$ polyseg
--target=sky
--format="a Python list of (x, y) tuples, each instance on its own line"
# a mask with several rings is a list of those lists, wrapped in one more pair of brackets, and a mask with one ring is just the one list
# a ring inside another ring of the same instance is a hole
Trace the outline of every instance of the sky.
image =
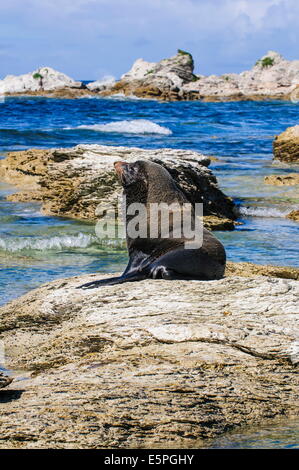
[(206, 75), (239, 72), (251, 68), (254, 63), (269, 50), (275, 50), (290, 60), (299, 59), (299, 0), (0, 0), (0, 79), (9, 74), (17, 75), (30, 72), (41, 66), (50, 66), (78, 80), (89, 80), (100, 79), (108, 75), (118, 78), (130, 69), (134, 61), (138, 58), (153, 62), (175, 55), (178, 48), (191, 52), (195, 62), (195, 72)]

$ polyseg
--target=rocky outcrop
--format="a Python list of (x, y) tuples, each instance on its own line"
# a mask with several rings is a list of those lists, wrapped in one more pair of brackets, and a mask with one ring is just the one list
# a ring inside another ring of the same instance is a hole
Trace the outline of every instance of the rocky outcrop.
[(299, 280), (299, 268), (287, 266), (260, 265), (246, 262), (241, 262), (235, 263), (231, 262), (227, 262), (225, 274), (227, 276), (238, 276), (250, 278), (262, 276), (278, 278), (285, 279), (290, 279)]
[(42, 67), (27, 74), (18, 76), (8, 75), (2, 80), (0, 80), (0, 95), (7, 94), (5, 95), (26, 94), (43, 94), (47, 92), (54, 94), (55, 91), (62, 90), (65, 92), (70, 89), (74, 89), (77, 90), (83, 87), (82, 82), (77, 82), (63, 73), (57, 71), (50, 67)]
[(296, 222), (299, 222), (299, 210), (294, 210), (290, 212), (287, 216), (287, 218)]
[(109, 89), (105, 90), (101, 95), (113, 95), (121, 93), (127, 96), (134, 95), (138, 97), (153, 98), (157, 98), (165, 100), (175, 100), (180, 98), (179, 93), (184, 84), (188, 83), (193, 80), (197, 80), (197, 78), (193, 73), (194, 65), (192, 55), (179, 49), (176, 55), (168, 59), (164, 59), (157, 63), (151, 63), (147, 62), (142, 59), (138, 59), (133, 65), (130, 71), (122, 76), (121, 80), (112, 85)]
[(133, 95), (143, 98), (156, 98), (164, 100), (189, 100), (220, 101), (247, 100), (278, 99), (291, 99), (295, 101), (299, 101), (299, 60), (289, 62), (276, 52), (270, 51), (255, 63), (252, 69), (239, 74), (233, 73), (224, 74), (220, 76), (214, 75), (206, 76), (193, 74), (194, 66), (192, 55), (187, 52), (179, 50), (176, 56), (169, 59), (165, 59), (157, 63), (149, 63), (140, 58), (135, 62), (131, 70), (122, 76), (120, 81), (113, 84), (101, 93), (105, 96), (118, 94)]
[(123, 159), (129, 161), (144, 159), (149, 159), (163, 165), (171, 174), (191, 202), (202, 202), (208, 228), (219, 228), (230, 229), (234, 228), (234, 203), (229, 197), (225, 196), (218, 187), (216, 178), (209, 168), (209, 158), (195, 151), (167, 149), (146, 150), (137, 148), (118, 147), (95, 145), (80, 145), (73, 148), (41, 150), (35, 149), (19, 152), (10, 152), (5, 160), (0, 161), (0, 178), (23, 189), (18, 193), (8, 198), (12, 200), (24, 201), (35, 200), (41, 201), (44, 213), (60, 216), (74, 217), (79, 219), (96, 220), (96, 209), (103, 206), (114, 206), (121, 191), (113, 166), (114, 161)]
[(263, 181), (267, 184), (281, 186), (292, 186), (299, 185), (299, 174), (297, 173), (287, 173), (289, 174), (277, 175), (272, 175), (266, 176)]
[(0, 371), (0, 389), (7, 386), (8, 385), (12, 382), (12, 378), (8, 377), (7, 375), (3, 374), (4, 373)]
[(194, 62), (191, 54), (179, 49), (176, 55), (156, 63), (137, 59), (129, 72), (122, 75), (121, 79), (117, 82), (111, 75), (90, 83), (86, 86), (49, 67), (43, 67), (31, 73), (19, 76), (8, 76), (0, 82), (0, 94), (18, 94), (41, 95), (65, 98), (78, 98), (86, 95), (97, 96), (107, 96), (116, 95), (135, 96), (141, 98), (166, 100), (170, 101), (177, 100), (231, 101), (240, 100), (289, 99), (295, 102), (299, 102), (299, 60), (289, 61), (276, 52), (270, 51), (255, 63), (252, 69), (239, 74), (233, 73), (227, 73), (220, 76), (214, 75), (207, 76), (194, 74)]
[(151, 280), (85, 291), (75, 288), (100, 276), (95, 274), (49, 283), (0, 308), (0, 329), (10, 369), (19, 370), (9, 400), (10, 386), (6, 389), (6, 400), (1, 403), (0, 448), (194, 448), (205, 447), (211, 438), (243, 425), (260, 423), (280, 416), (291, 417), (298, 415), (298, 377), (296, 366), (299, 360), (298, 323), (298, 304), (299, 286), (298, 281), (265, 277), (252, 278), (230, 277), (212, 282)]
[(274, 138), (273, 146), (274, 158), (283, 162), (291, 163), (299, 161), (299, 125), (295, 125), (295, 126), (287, 128), (284, 132)]
[(259, 59), (251, 70), (243, 72), (239, 74), (230, 73), (219, 76), (202, 77), (198, 82), (190, 83), (184, 87), (184, 93), (190, 93), (196, 96), (197, 92), (203, 98), (208, 101), (220, 100), (239, 100), (280, 99), (291, 99), (290, 94), (294, 93), (296, 88), (299, 83), (299, 61), (286, 61), (279, 53), (270, 50), (266, 55)]

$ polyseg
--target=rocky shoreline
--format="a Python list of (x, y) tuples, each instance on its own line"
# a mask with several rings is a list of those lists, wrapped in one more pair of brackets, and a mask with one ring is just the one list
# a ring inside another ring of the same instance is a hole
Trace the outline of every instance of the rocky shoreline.
[[(278, 418), (296, 418), (299, 410), (298, 384), (299, 342), (298, 334), (299, 268), (228, 262), (224, 278), (216, 282), (150, 280), (88, 291), (75, 288), (104, 275), (92, 274), (47, 283), (0, 308), (0, 336), (5, 348), (5, 367), (11, 371), (9, 377), (0, 371), (0, 401), (1, 405), (0, 434), (0, 448), (206, 448), (214, 438), (234, 429), (270, 422)], [(216, 178), (208, 167), (211, 159), (197, 152), (169, 149), (147, 150), (134, 148), (93, 145), (80, 145), (66, 149), (33, 149), (10, 153), (0, 164), (0, 178), (17, 186), (20, 192), (10, 196), (10, 200), (41, 202), (44, 213), (95, 221), (95, 211), (115, 204), (120, 190), (113, 169), (113, 162), (118, 160), (150, 159), (166, 166), (191, 201), (204, 203), (204, 223), (210, 228), (233, 228), (236, 216), (234, 202), (219, 190)], [(297, 180), (293, 175), (288, 183)], [(278, 184), (286, 183), (278, 178)]]
[(121, 92), (126, 96), (133, 95), (142, 98), (156, 98), (167, 101), (184, 100), (223, 101), (228, 101), (290, 99), (296, 100), (299, 93), (299, 61), (286, 61), (278, 52), (270, 51), (257, 61), (251, 70), (238, 74), (230, 73), (219, 76), (214, 75), (208, 76), (194, 74), (194, 63), (191, 54), (179, 49), (177, 55), (169, 59), (165, 59), (157, 63), (149, 63), (141, 59), (137, 60), (130, 71), (122, 76), (121, 80), (112, 85), (101, 92), (102, 96), (110, 96)]
[[(87, 291), (77, 290), (76, 286), (99, 277), (95, 274), (51, 282), (0, 308), (0, 329), (9, 368), (23, 371), (15, 374), (15, 379), (1, 394), (0, 448), (194, 448), (206, 447), (210, 439), (243, 425), (263, 423), (273, 418), (298, 416), (298, 336), (298, 306), (299, 286), (296, 280), (265, 277), (241, 277), (234, 274), (219, 281), (145, 281)], [(228, 268), (235, 272), (254, 268), (235, 264)], [(165, 299), (165, 293), (171, 290), (172, 294)]]
[(146, 150), (137, 148), (119, 147), (96, 145), (79, 145), (73, 148), (55, 149), (33, 149), (17, 152), (10, 152), (6, 158), (0, 161), (0, 175), (1, 179), (18, 187), (20, 191), (8, 197), (11, 201), (38, 201), (42, 203), (42, 209), (45, 214), (75, 218), (82, 220), (95, 221), (99, 213), (105, 209), (115, 207), (121, 193), (121, 189), (114, 170), (113, 163), (118, 160), (134, 161), (140, 159), (148, 159), (165, 166), (192, 203), (203, 203), (204, 222), (208, 229), (217, 229), (232, 230), (235, 225), (236, 214), (234, 202), (219, 189), (216, 178), (208, 166), (210, 162), (210, 158), (195, 151), (168, 149)]
[[(264, 423), (281, 417), (288, 418), (298, 417), (298, 379), (299, 345), (298, 330), (299, 268), (228, 262), (224, 279), (210, 282), (150, 280), (88, 291), (76, 289), (79, 285), (104, 276), (100, 274), (86, 275), (47, 283), (0, 308), (0, 338), (5, 348), (5, 367), (11, 371), (9, 376), (0, 370), (0, 448), (203, 448), (208, 446), (211, 439), (246, 425)], [(195, 151), (167, 149), (148, 150), (133, 148), (96, 145), (79, 145), (73, 148), (33, 149), (9, 153), (0, 163), (0, 179), (17, 186), (18, 192), (7, 198), (12, 201), (39, 201), (45, 214), (95, 221), (98, 213), (116, 204), (120, 189), (113, 168), (113, 161), (122, 160), (150, 159), (166, 167), (192, 203), (204, 202), (204, 225), (213, 230), (232, 230), (236, 223), (237, 214), (234, 202), (219, 189), (215, 175), (209, 168), (210, 158)], [(292, 128), (274, 140), (275, 158), (291, 166), (298, 161), (297, 129)], [(275, 185), (298, 185), (298, 173), (266, 176), (265, 183)], [(88, 93), (88, 88), (74, 87), (46, 91), (53, 96), (57, 93)], [(298, 211), (294, 210), (288, 217), (298, 221)]]
[(49, 67), (42, 67), (33, 72), (19, 76), (8, 76), (0, 82), (0, 95), (13, 96), (23, 95), (34, 96), (43, 96), (72, 99), (87, 96), (103, 97), (112, 96), (131, 96), (146, 99), (156, 99), (164, 101), (199, 100), (210, 102), (229, 101), (291, 100), (295, 102), (299, 101), (299, 60), (289, 61), (275, 51), (270, 51), (256, 62), (252, 69), (239, 73), (228, 73), (220, 76), (214, 75), (206, 76), (199, 74), (194, 74), (194, 62), (191, 53), (179, 49), (175, 56), (155, 63), (137, 59), (130, 70), (122, 76), (120, 80), (109, 77), (86, 84), (75, 80)]
[(274, 157), (277, 160), (288, 163), (294, 163), (299, 162), (299, 125), (295, 125), (286, 129), (285, 131), (276, 137), (273, 143), (273, 147)]

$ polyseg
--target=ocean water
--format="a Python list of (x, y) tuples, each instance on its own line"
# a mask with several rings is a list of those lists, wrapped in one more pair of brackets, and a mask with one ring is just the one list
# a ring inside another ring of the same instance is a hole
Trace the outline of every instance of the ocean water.
[[(0, 103), (0, 158), (4, 158), (6, 152), (30, 148), (71, 147), (80, 143), (131, 146), (145, 148), (159, 148), (163, 147), (191, 149), (216, 157), (210, 167), (218, 178), (219, 185), (226, 194), (234, 198), (239, 207), (241, 224), (235, 231), (215, 233), (225, 245), (229, 260), (278, 265), (299, 266), (298, 245), (299, 224), (285, 218), (286, 214), (298, 206), (299, 196), (296, 187), (277, 187), (264, 184), (264, 176), (298, 171), (298, 167), (272, 162), (272, 139), (287, 127), (298, 123), (299, 105), (286, 102), (252, 102), (212, 103), (190, 102), (163, 103), (147, 100), (130, 99), (120, 96), (108, 99), (84, 98), (75, 100), (53, 99), (38, 97), (8, 98)], [(95, 236), (94, 225), (64, 218), (48, 217), (41, 214), (39, 204), (7, 202), (6, 196), (16, 190), (12, 186), (0, 181), (0, 306), (49, 280), (94, 272), (120, 272), (126, 265), (127, 257), (126, 250), (114, 245), (100, 246)], [(215, 441), (213, 447), (295, 447), (294, 434), (298, 439), (298, 422), (296, 426), (284, 424), (277, 428), (249, 429)]]
[(299, 449), (299, 423), (298, 419), (289, 420), (281, 418), (282, 419), (272, 421), (267, 424), (256, 426), (246, 426), (242, 427), (238, 430), (231, 431), (213, 441), (209, 447), (215, 449), (283, 449)]

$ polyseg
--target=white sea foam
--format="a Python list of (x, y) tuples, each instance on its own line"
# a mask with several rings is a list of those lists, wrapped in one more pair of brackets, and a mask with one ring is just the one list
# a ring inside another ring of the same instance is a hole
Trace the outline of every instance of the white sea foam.
[(242, 207), (242, 206), (238, 208), (241, 215), (245, 216), (258, 217), (268, 217), (279, 218), (284, 217), (291, 211), (289, 210), (283, 211), (275, 208), (267, 207)]
[(70, 235), (56, 236), (48, 238), (14, 237), (0, 238), (0, 249), (4, 251), (15, 252), (25, 250), (37, 250), (41, 251), (50, 250), (59, 250), (69, 248), (85, 248), (89, 246), (97, 240), (95, 236), (87, 234), (80, 233), (77, 235)]
[(116, 81), (114, 76), (110, 75), (106, 75), (99, 80), (92, 82), (91, 82), (86, 85), (89, 90), (95, 91), (99, 91), (104, 89), (108, 87), (113, 85), (115, 82)]
[[(153, 101), (153, 98), (139, 97), (133, 94), (128, 95), (124, 95), (126, 94), (119, 92), (121, 93), (116, 93), (112, 95), (104, 97), (106, 98), (104, 99), (119, 101), (143, 101)], [(103, 96), (101, 96), (99, 97), (103, 99)]]
[[(80, 129), (86, 129), (101, 132), (141, 134), (154, 134), (171, 135), (172, 131), (166, 127), (157, 124), (149, 120), (141, 119), (136, 120), (128, 120), (113, 122), (105, 124), (81, 125), (75, 128)], [(70, 129), (69, 127), (65, 129)]]

